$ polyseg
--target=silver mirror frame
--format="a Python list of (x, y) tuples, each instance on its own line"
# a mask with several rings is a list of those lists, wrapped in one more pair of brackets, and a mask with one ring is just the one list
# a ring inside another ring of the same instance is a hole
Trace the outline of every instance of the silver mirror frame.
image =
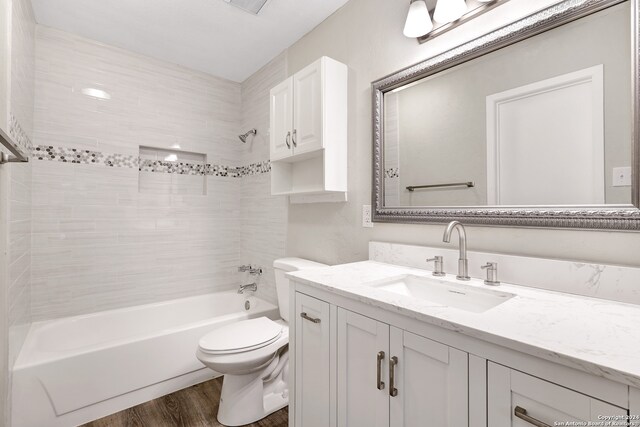
[(372, 83), (372, 111), (373, 163), (372, 201), (374, 222), (405, 223), (442, 223), (456, 219), (470, 225), (530, 227), (640, 231), (640, 134), (638, 125), (640, 121), (640, 62), (639, 33), (640, 11), (638, 7), (639, 0), (630, 0), (632, 20), (631, 24), (633, 65), (632, 76), (633, 103), (632, 108), (633, 145), (632, 162), (632, 205), (537, 206), (439, 207), (384, 207), (384, 93), (531, 37), (619, 3), (626, 0), (567, 0), (535, 13), (441, 54), (382, 78)]

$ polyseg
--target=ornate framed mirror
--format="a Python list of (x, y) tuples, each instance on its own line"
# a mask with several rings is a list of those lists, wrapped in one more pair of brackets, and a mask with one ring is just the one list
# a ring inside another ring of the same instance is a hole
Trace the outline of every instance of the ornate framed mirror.
[(640, 231), (639, 93), (638, 0), (566, 0), (453, 49), (380, 79), (372, 83), (373, 157), (373, 220), (377, 222), (418, 223), (437, 223), (457, 220), (470, 224), (529, 227), (551, 227)]

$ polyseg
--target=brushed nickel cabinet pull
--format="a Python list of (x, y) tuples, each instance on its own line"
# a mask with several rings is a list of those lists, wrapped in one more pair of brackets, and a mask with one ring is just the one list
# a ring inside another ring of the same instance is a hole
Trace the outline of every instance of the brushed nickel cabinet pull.
[(381, 380), (381, 369), (382, 361), (384, 360), (385, 356), (385, 352), (380, 350), (377, 354), (377, 389), (382, 391), (385, 387), (385, 383)]
[(295, 128), (293, 131), (292, 138), (292, 142), (294, 147), (297, 147), (296, 135), (297, 131)]
[(291, 150), (291, 145), (289, 141), (290, 141), (291, 136), (291, 132), (289, 131), (286, 136), (285, 142), (289, 150), (290, 148)]
[(389, 394), (392, 398), (393, 397), (397, 396), (398, 392), (398, 391), (395, 387), (395, 368), (398, 364), (398, 360), (396, 356), (392, 356), (390, 360), (389, 365), (390, 374), (389, 372), (390, 382)]
[(301, 312), (300, 315), (302, 318), (317, 324), (321, 322), (321, 319), (319, 318), (315, 318), (308, 316), (309, 315), (305, 312)]
[(532, 417), (527, 414), (527, 410), (519, 406), (516, 406), (514, 411), (514, 415), (518, 418), (519, 418), (537, 427), (551, 427), (550, 425), (536, 419)]

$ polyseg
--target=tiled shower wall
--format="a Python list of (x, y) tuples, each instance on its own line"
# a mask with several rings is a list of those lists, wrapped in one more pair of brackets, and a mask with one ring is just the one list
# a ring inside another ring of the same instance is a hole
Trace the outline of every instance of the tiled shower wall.
[[(36, 74), (35, 145), (41, 149), (33, 163), (33, 279), (32, 310), (35, 319), (53, 318), (198, 294), (235, 287), (238, 281), (237, 266), (240, 262), (240, 207), (241, 179), (214, 173), (206, 175), (207, 194), (158, 194), (138, 192), (138, 155), (140, 146), (175, 149), (205, 154), (208, 163), (232, 167), (240, 165), (242, 147), (237, 138), (240, 121), (240, 84), (217, 78), (101, 44), (39, 25), (37, 33)], [(109, 94), (110, 99), (93, 98), (81, 93), (85, 88), (99, 89)], [(165, 179), (167, 171), (155, 171), (159, 184)]]
[[(286, 77), (284, 54), (241, 85), (85, 39), (39, 25), (37, 33), (36, 69), (35, 156), (33, 163), (33, 219), (32, 308), (34, 319), (54, 318), (234, 288), (242, 281), (253, 279), (237, 273), (236, 266), (250, 263), (265, 269), (257, 294), (275, 302), (273, 259), (284, 255), (287, 200), (270, 196), (268, 137), (268, 94), (271, 87)], [(162, 162), (137, 161), (140, 146), (205, 154), (206, 164), (178, 166)], [(206, 195), (180, 185), (177, 191), (139, 191), (138, 168), (145, 174), (145, 188), (160, 188), (167, 183), (167, 173), (199, 174), (205, 178)], [(259, 134), (242, 145), (236, 136), (255, 126)], [(103, 90), (111, 99), (96, 99), (81, 93), (86, 88)]]
[[(21, 347), (31, 320), (30, 306), (31, 282), (31, 195), (32, 163), (14, 163), (9, 165), (11, 178), (9, 188), (9, 325), (11, 329), (9, 362), (11, 367)], [(34, 110), (35, 33), (36, 27), (34, 14), (29, 0), (13, 0), (12, 5), (11, 77), (11, 92), (9, 133), (26, 151), (30, 150), (33, 138)]]
[[(6, 253), (0, 268), (0, 282), (3, 305), (0, 309), (2, 331), (0, 333), (1, 368), (0, 415), (0, 424), (5, 425), (10, 417), (9, 391), (11, 387), (11, 369), (23, 344), (31, 319), (30, 307), (31, 259), (31, 163), (12, 163), (1, 166), (0, 177), (0, 217), (2, 221), (0, 233), (5, 240), (0, 244), (0, 250)], [(30, 0), (14, 0), (10, 2), (11, 18), (11, 37), (10, 50), (11, 76), (8, 132), (25, 152), (29, 152), (33, 133), (35, 40), (35, 20)]]
[[(243, 262), (262, 267), (264, 272), (256, 294), (274, 303), (276, 302), (275, 277), (272, 265), (274, 260), (285, 256), (285, 248), (288, 201), (286, 197), (275, 197), (270, 195), (270, 173), (249, 175), (242, 179), (241, 208), (241, 257)], [(254, 138), (250, 136), (243, 148), (242, 160), (244, 164), (257, 163), (269, 158), (269, 92), (271, 88), (287, 78), (286, 54), (281, 54), (242, 83), (242, 133), (254, 128), (258, 131)], [(251, 280), (248, 276), (245, 280)]]

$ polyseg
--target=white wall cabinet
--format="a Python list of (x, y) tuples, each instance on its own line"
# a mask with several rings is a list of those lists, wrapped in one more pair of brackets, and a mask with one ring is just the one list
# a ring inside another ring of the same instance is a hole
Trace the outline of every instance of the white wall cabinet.
[[(297, 155), (317, 150), (323, 148), (323, 131), (322, 127), (323, 121), (323, 78), (326, 85), (324, 89), (328, 91), (342, 90), (340, 79), (336, 78), (336, 69), (332, 74), (329, 69), (323, 73), (323, 67), (330, 68), (339, 67), (343, 64), (338, 64), (327, 58), (315, 62), (297, 73), (292, 77), (293, 83), (293, 111), (292, 152)], [(325, 108), (332, 108), (330, 104)]]
[(580, 393), (503, 366), (490, 362), (488, 368), (488, 425), (492, 427), (520, 427), (566, 425), (570, 422), (604, 422), (603, 416), (619, 416), (624, 417), (628, 414), (627, 410)]
[(315, 201), (309, 196), (327, 196), (316, 201), (339, 201), (346, 197), (347, 185), (347, 87), (348, 71), (346, 65), (327, 57), (322, 57), (273, 88), (270, 93), (270, 155), (272, 171), (272, 195), (290, 195), (292, 202)]
[(295, 399), (290, 400), (291, 419), (290, 426), (301, 427), (403, 427), (424, 426), (451, 427), (542, 427), (558, 425), (562, 422), (603, 422), (602, 417), (621, 417), (617, 421), (625, 421), (626, 415), (640, 413), (640, 391), (622, 384), (469, 338), (389, 312), (306, 286), (294, 282), (295, 314), (295, 339), (289, 344), (294, 348), (295, 384)]
[(289, 78), (272, 89), (270, 93), (271, 98), (270, 133), (270, 156), (271, 162), (292, 155), (291, 135), (293, 127), (293, 79)]

